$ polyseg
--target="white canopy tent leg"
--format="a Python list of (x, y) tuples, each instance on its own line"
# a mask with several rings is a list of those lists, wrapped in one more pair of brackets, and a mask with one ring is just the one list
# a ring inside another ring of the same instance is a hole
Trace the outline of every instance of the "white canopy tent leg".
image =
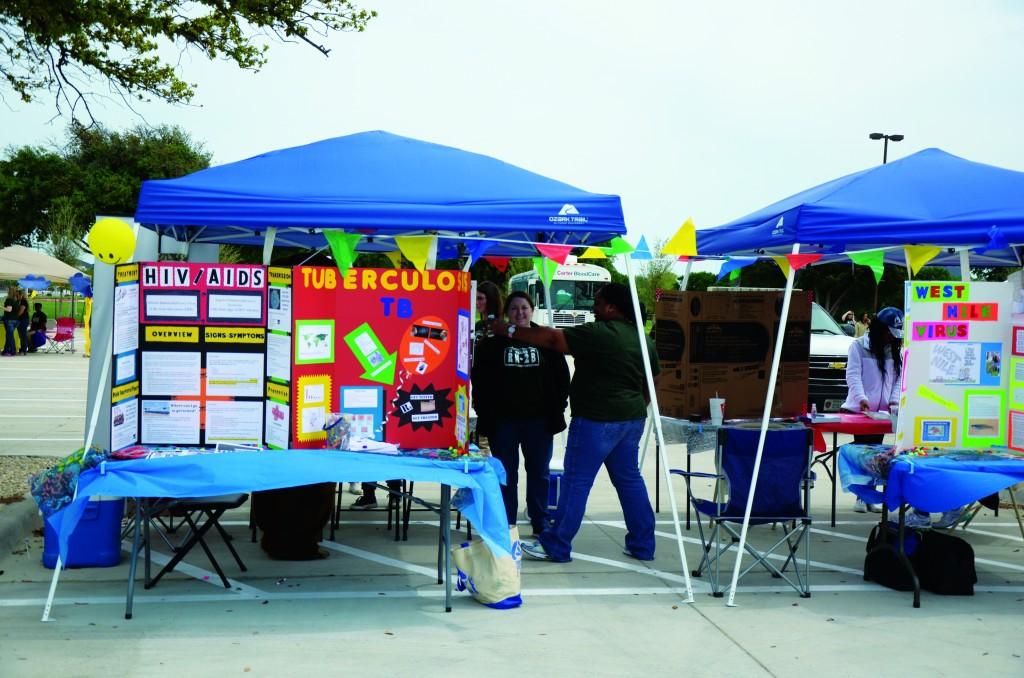
[(691, 258), (687, 260), (685, 269), (682, 281), (681, 280), (679, 289), (682, 291), (686, 291), (691, 274), (692, 270), (693, 263), (693, 259)]
[(265, 233), (263, 249), (262, 262), (265, 267), (270, 265), (272, 253), (276, 236), (277, 229), (274, 227), (268, 227)]
[(673, 516), (673, 521), (686, 589), (686, 598), (684, 602), (693, 602), (693, 589), (685, 552), (677, 504), (671, 482), (671, 476), (666, 456), (666, 448), (660, 420), (660, 414), (645, 333), (643, 319), (640, 310), (635, 278), (631, 263), (631, 259), (627, 253), (625, 259), (627, 272), (639, 337), (646, 381), (649, 394), (653, 425), (659, 445), (659, 451), (664, 472)]
[[(735, 563), (728, 597), (727, 606), (733, 607), (742, 560), (745, 548), (751, 514), (767, 432), (768, 425), (774, 400), (774, 395), (791, 300), (795, 277), (795, 268), (790, 266), (785, 289), (783, 304), (780, 316), (778, 332), (765, 402), (750, 489), (747, 499)], [(800, 245), (796, 242), (792, 249), (792, 254), (798, 254)]]
[(961, 280), (968, 283), (971, 279), (970, 268), (970, 253), (968, 249), (964, 249), (959, 252), (960, 266)]

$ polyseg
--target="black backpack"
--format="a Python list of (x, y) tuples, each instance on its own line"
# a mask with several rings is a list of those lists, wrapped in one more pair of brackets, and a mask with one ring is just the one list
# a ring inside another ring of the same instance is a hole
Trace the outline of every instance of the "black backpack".
[[(973, 595), (974, 585), (977, 581), (973, 548), (963, 539), (931, 529), (920, 533), (908, 528), (905, 533), (904, 549), (923, 590), (942, 595)], [(891, 523), (884, 526), (876, 525), (869, 536), (864, 568), (865, 579), (899, 591), (913, 591), (913, 582), (898, 557), (898, 529)], [(889, 547), (875, 549), (884, 544)]]

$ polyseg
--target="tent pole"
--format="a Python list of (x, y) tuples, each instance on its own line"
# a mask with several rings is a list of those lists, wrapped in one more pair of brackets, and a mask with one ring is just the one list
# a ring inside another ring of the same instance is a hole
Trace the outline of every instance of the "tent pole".
[[(909, 255), (904, 247), (904, 253), (905, 265), (907, 272), (907, 279), (910, 280), (912, 279), (912, 272), (910, 260)], [(876, 313), (878, 309), (874, 309)]]
[(693, 602), (693, 589), (686, 557), (677, 504), (671, 481), (671, 476), (666, 456), (666, 448), (661, 424), (656, 392), (642, 316), (640, 310), (635, 277), (629, 254), (624, 254), (627, 273), (637, 327), (647, 387), (650, 398), (650, 407), (652, 414), (653, 427), (656, 433), (663, 468), (666, 479), (680, 559), (683, 571), (686, 591), (686, 598), (684, 602)]
[(680, 284), (680, 291), (686, 291), (692, 270), (693, 263), (693, 259), (689, 258), (686, 263), (683, 279)]
[(264, 266), (269, 266), (271, 261), (272, 252), (276, 236), (276, 227), (267, 227), (264, 239), (262, 262)]
[[(112, 346), (113, 336), (111, 332), (105, 347), (103, 362), (94, 402), (98, 402), (100, 398), (99, 391), (109, 386), (108, 378), (112, 357)], [(58, 553), (41, 621), (46, 622), (50, 621), (50, 613), (63, 563)], [(101, 408), (98, 404), (93, 409), (89, 427), (83, 448), (82, 463), (83, 468), (94, 438)], [(77, 497), (77, 483), (73, 495), (73, 502)]]
[[(735, 606), (734, 600), (743, 557), (758, 477), (766, 439), (768, 425), (772, 409), (783, 344), (796, 272), (792, 264), (788, 274), (779, 323), (779, 327), (765, 402), (750, 489), (747, 499), (742, 526), (727, 604), (731, 607)], [(791, 254), (799, 254), (799, 243), (794, 243)]]
[(971, 279), (970, 268), (970, 253), (968, 249), (964, 249), (959, 252), (960, 266), (961, 280), (968, 283)]

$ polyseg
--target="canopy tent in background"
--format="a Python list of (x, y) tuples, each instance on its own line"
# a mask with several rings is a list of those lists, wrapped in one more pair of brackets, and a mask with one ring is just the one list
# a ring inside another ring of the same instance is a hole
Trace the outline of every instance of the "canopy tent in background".
[[(823, 253), (822, 263), (844, 259), (844, 251), (854, 252), (885, 247), (895, 248), (885, 258), (891, 263), (904, 264), (902, 246), (916, 244), (937, 245), (947, 249), (931, 260), (931, 264), (958, 264), (958, 253), (948, 249), (983, 248), (989, 244), (994, 226), (1009, 245), (1024, 245), (1024, 173), (975, 162), (933, 148), (923, 150), (899, 160), (851, 174), (801, 192), (721, 226), (697, 231), (697, 251), (702, 255), (787, 254), (796, 242), (804, 253)], [(971, 262), (975, 266), (1022, 265), (1016, 248), (1004, 247), (970, 254)]]
[[(964, 280), (970, 280), (968, 265), (1021, 265), (1016, 246), (1024, 244), (1024, 173), (965, 160), (937, 149), (926, 149), (900, 160), (848, 175), (802, 192), (719, 227), (697, 231), (697, 251), (700, 256), (789, 254), (791, 265), (801, 249), (823, 262), (849, 259), (851, 254), (887, 247), (886, 259), (912, 267), (911, 256), (904, 248), (913, 245), (936, 247), (936, 257), (924, 256), (923, 261), (940, 264), (958, 260)], [(778, 333), (751, 487), (756, 487), (782, 347), (784, 333)], [(748, 498), (727, 605), (733, 606), (754, 496), (752, 490)], [(786, 324), (796, 269), (795, 265), (788, 267), (785, 296), (779, 323)]]
[(42, 276), (51, 282), (66, 285), (71, 277), (81, 272), (77, 269), (55, 258), (33, 249), (16, 244), (0, 250), (0, 280), (16, 281), (29, 275)]
[(376, 235), (438, 234), (438, 259), (456, 258), (459, 242), (484, 237), (496, 241), (487, 254), (502, 256), (537, 256), (532, 243), (591, 245), (626, 233), (619, 196), (591, 193), (487, 156), (379, 131), (370, 131), (271, 152), (174, 179), (143, 182), (135, 221), (183, 242), (262, 245), (267, 228), (276, 228), (275, 244), (305, 248), (325, 247), (325, 238), (317, 229), (343, 229), (364, 235), (359, 251), (392, 251), (396, 248), (390, 238), (378, 242)]

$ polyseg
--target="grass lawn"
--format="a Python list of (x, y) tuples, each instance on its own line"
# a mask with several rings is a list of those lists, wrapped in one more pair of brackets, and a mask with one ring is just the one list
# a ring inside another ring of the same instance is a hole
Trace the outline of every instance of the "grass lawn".
[[(68, 317), (72, 316), (72, 308), (71, 297), (57, 298), (47, 298), (40, 296), (36, 296), (38, 297), (29, 299), (29, 310), (30, 314), (35, 311), (34, 303), (41, 303), (43, 312), (46, 313), (49, 320), (55, 320), (59, 317)], [(77, 324), (82, 325), (85, 306), (84, 300), (80, 297), (76, 297), (74, 303), (74, 316)]]

